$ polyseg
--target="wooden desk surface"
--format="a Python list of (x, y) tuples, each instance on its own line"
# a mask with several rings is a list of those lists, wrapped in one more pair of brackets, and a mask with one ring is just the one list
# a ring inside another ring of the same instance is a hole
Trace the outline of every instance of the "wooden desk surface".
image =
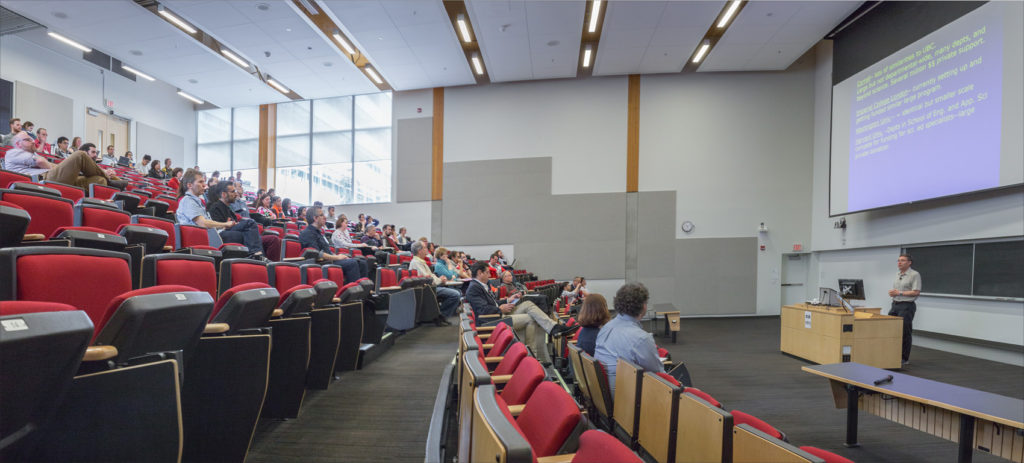
[[(804, 371), (840, 382), (902, 398), (1018, 428), (1024, 428), (1024, 400), (1017, 399), (916, 377), (856, 363), (849, 362), (833, 364), (801, 367)], [(891, 382), (876, 386), (873, 382), (889, 375), (894, 376)]]

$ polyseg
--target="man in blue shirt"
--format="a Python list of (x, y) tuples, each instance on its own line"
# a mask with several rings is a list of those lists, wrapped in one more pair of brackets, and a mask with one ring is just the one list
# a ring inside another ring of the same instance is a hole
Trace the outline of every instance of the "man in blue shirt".
[(318, 260), (341, 266), (346, 284), (354, 282), (368, 276), (368, 265), (365, 259), (357, 259), (341, 254), (334, 254), (322, 230), (327, 220), (321, 206), (311, 206), (306, 211), (306, 218), (308, 225), (300, 232), (299, 240), (302, 247), (315, 249), (319, 251)]
[(619, 358), (627, 360), (650, 372), (664, 372), (664, 368), (658, 354), (656, 345), (651, 334), (642, 329), (640, 320), (646, 311), (649, 294), (645, 286), (640, 283), (628, 283), (617, 291), (614, 300), (614, 307), (618, 315), (603, 326), (597, 336), (594, 359), (603, 364), (607, 372), (609, 385), (614, 395), (617, 362)]
[(179, 224), (197, 226), (203, 228), (211, 228), (216, 229), (225, 243), (239, 243), (244, 244), (251, 254), (250, 258), (266, 261), (270, 261), (263, 254), (263, 248), (257, 224), (251, 219), (244, 219), (239, 222), (229, 219), (225, 222), (214, 221), (208, 213), (204, 203), (205, 192), (207, 188), (204, 174), (200, 171), (190, 168), (183, 176), (181, 181), (186, 193), (179, 201), (176, 216)]

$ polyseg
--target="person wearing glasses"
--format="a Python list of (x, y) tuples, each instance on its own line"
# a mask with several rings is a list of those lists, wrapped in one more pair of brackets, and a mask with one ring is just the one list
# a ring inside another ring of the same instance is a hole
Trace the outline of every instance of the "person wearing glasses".
[(88, 151), (77, 151), (59, 164), (50, 163), (43, 157), (36, 154), (37, 146), (34, 140), (24, 130), (15, 134), (12, 138), (13, 149), (9, 150), (5, 157), (5, 165), (7, 170), (28, 175), (40, 175), (42, 179), (86, 188), (92, 183), (123, 188), (124, 182), (118, 180), (113, 169), (103, 169), (93, 159), (97, 151), (95, 146), (91, 144), (83, 144), (83, 149)]
[(888, 293), (892, 300), (892, 304), (889, 315), (903, 317), (902, 354), (902, 366), (909, 365), (909, 356), (912, 344), (912, 324), (916, 311), (916, 299), (921, 291), (921, 277), (919, 273), (911, 268), (912, 260), (911, 255), (903, 253), (899, 257), (897, 263), (899, 273), (894, 281), (892, 289)]

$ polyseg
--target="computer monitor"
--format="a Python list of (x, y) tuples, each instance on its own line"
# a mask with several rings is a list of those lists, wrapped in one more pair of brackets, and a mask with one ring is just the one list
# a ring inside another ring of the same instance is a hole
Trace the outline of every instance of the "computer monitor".
[(865, 300), (865, 295), (863, 281), (862, 279), (839, 279), (838, 282), (840, 295), (845, 299), (850, 300)]

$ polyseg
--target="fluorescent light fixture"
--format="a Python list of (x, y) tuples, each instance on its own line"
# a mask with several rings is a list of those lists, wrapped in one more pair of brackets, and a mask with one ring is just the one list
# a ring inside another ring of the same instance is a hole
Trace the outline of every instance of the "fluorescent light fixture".
[(299, 3), (304, 10), (310, 15), (315, 15), (319, 14), (318, 10), (311, 4), (306, 0), (299, 0)]
[(334, 33), (332, 36), (337, 43), (348, 53), (351, 55), (355, 55), (356, 51), (348, 41), (338, 33)]
[(282, 93), (286, 94), (290, 93), (290, 91), (280, 83), (273, 79), (268, 76), (267, 81), (267, 83)]
[(177, 93), (177, 94), (195, 103), (196, 104), (204, 104), (204, 101), (180, 90)]
[(129, 66), (122, 63), (122, 69), (123, 69), (145, 79), (149, 81), (155, 81), (155, 78), (152, 77), (133, 68)]
[(190, 34), (194, 34), (198, 31), (185, 21), (172, 13), (161, 5), (158, 8), (158, 13), (169, 21), (185, 31)]
[(481, 60), (479, 54), (474, 53), (471, 58), (475, 71), (477, 75), (483, 75), (484, 71)]
[(458, 14), (457, 17), (457, 22), (458, 26), (462, 39), (466, 43), (471, 43), (472, 39), (470, 35), (467, 21), (464, 14)]
[(379, 85), (383, 84), (383, 80), (380, 76), (372, 67), (367, 66), (363, 68), (367, 74), (371, 77), (371, 79)]
[(590, 65), (592, 56), (592, 45), (587, 45), (584, 50), (582, 66), (587, 69)]
[(710, 41), (706, 39), (703, 42), (692, 60), (694, 64), (700, 63), (709, 49), (710, 47)]
[(722, 18), (718, 23), (716, 28), (724, 28), (729, 22), (735, 14), (742, 0), (733, 0), (730, 4), (725, 14)]
[(92, 51), (92, 49), (61, 35), (54, 32), (48, 32), (48, 35), (56, 39), (82, 51), (87, 53)]
[(220, 51), (223, 55), (231, 60), (240, 66), (244, 68), (249, 68), (249, 64), (240, 57), (229, 50), (221, 47)]
[(601, 7), (602, 0), (593, 0), (590, 15), (590, 19), (588, 27), (588, 32), (592, 33), (596, 32), (598, 23), (599, 15)]

